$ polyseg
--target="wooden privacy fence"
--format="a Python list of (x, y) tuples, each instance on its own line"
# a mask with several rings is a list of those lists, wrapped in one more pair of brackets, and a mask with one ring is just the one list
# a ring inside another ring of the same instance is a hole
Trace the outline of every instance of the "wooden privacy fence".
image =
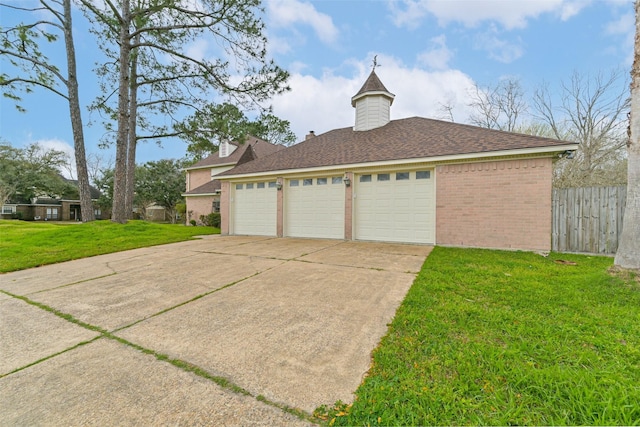
[(593, 187), (553, 189), (552, 204), (552, 250), (564, 252), (578, 252), (612, 254), (616, 252), (618, 245), (618, 239), (622, 231), (623, 215), (626, 202), (626, 186), (618, 186), (616, 187)]

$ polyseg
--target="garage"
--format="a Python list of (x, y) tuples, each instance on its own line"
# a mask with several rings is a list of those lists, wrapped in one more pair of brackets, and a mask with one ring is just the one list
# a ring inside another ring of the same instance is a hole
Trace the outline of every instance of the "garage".
[(284, 197), (284, 235), (291, 237), (329, 238), (344, 239), (345, 191), (342, 176), (325, 176), (310, 178), (290, 179), (286, 181)]
[(435, 206), (433, 170), (426, 169), (417, 171), (372, 173), (356, 175), (354, 191), (354, 239), (394, 242), (403, 242), (435, 244)]
[(267, 182), (249, 182), (232, 184), (233, 197), (232, 201), (233, 208), (233, 230), (234, 234), (247, 235), (259, 235), (276, 236), (277, 230), (277, 192), (276, 181), (271, 181)]

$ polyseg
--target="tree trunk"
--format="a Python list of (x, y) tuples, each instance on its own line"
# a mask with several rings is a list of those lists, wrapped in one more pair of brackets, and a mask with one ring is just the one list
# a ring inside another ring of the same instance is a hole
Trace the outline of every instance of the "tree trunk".
[(74, 142), (74, 151), (76, 164), (78, 185), (82, 222), (95, 221), (94, 209), (91, 196), (86, 158), (83, 130), (83, 125), (81, 115), (77, 77), (75, 49), (72, 31), (71, 0), (63, 0), (64, 17), (63, 21), (68, 73), (67, 81), (68, 93), (69, 97), (68, 101)]
[[(128, 219), (132, 218), (133, 212), (135, 181), (136, 157), (137, 139), (136, 135), (137, 113), (137, 92), (138, 88), (137, 63), (137, 52), (132, 49), (130, 61), (130, 85), (129, 116), (127, 162), (126, 183), (125, 206), (128, 215)], [(135, 36), (133, 43), (137, 45), (140, 41), (140, 34)]]
[(623, 229), (615, 259), (615, 265), (630, 269), (640, 269), (640, 1), (635, 2), (636, 28), (634, 50), (634, 60), (631, 75), (631, 96), (630, 131), (628, 146), (628, 165), (627, 198), (625, 211), (623, 219)]
[(120, 23), (119, 46), (120, 50), (119, 61), (119, 82), (118, 105), (118, 128), (116, 142), (116, 155), (114, 175), (114, 181), (112, 215), (112, 222), (126, 223), (129, 214), (127, 213), (125, 200), (126, 196), (126, 178), (127, 168), (129, 112), (129, 62), (131, 45), (129, 33), (130, 29), (130, 0), (122, 0), (122, 22)]

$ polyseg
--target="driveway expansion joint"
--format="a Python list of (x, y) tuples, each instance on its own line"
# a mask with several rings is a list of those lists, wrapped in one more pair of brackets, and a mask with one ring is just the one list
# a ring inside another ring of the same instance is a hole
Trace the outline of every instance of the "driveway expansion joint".
[(43, 289), (26, 294), (27, 295), (34, 295), (64, 288), (100, 279), (112, 276), (119, 274), (115, 271), (112, 273), (103, 275), (89, 278), (73, 282), (50, 288)]
[[(253, 398), (257, 401), (297, 417), (302, 420), (317, 423), (321, 421), (305, 411), (272, 401), (261, 395), (255, 395), (224, 377), (212, 375), (206, 370), (192, 363), (166, 355), (142, 346), (118, 336), (100, 327), (83, 322), (68, 314), (23, 296), (13, 294), (0, 289), (0, 292), (10, 297), (18, 299), (57, 316), (80, 327), (99, 333), (96, 337), (89, 340), (85, 340), (71, 347), (49, 355), (26, 365), (0, 375), (0, 379), (51, 359), (103, 338), (112, 340), (141, 352), (155, 357), (158, 361), (167, 363), (179, 369), (206, 379), (213, 382), (223, 389), (239, 394)], [(207, 295), (233, 285), (260, 274), (260, 272), (208, 293)], [(182, 304), (186, 304), (205, 295), (203, 295)]]
[(257, 272), (253, 274), (240, 279), (199, 295), (175, 305), (162, 310), (158, 312), (137, 320), (129, 324), (112, 330), (111, 333), (118, 332), (148, 320), (166, 313), (175, 309), (181, 307), (205, 297), (228, 288), (236, 285), (247, 280), (256, 276), (275, 267), (274, 267), (261, 271)]

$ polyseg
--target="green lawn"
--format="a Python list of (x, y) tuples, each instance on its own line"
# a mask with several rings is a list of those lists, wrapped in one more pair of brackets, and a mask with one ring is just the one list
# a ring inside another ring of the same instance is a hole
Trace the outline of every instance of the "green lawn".
[(429, 257), (373, 356), (373, 364), (368, 376), (358, 390), (353, 406), (338, 404), (333, 408), (320, 408), (316, 413), (334, 425), (635, 425), (640, 424), (640, 284), (632, 276), (623, 280), (609, 275), (612, 258), (559, 254), (552, 254), (547, 258), (531, 253), (447, 248), (436, 247)]
[(219, 229), (208, 227), (187, 227), (183, 225), (159, 224), (140, 221), (130, 221), (126, 224), (119, 224), (108, 221), (98, 221), (87, 223), (57, 223), (14, 221), (0, 220), (0, 272), (13, 271), (53, 263), (136, 248), (188, 240), (198, 235), (219, 233)]

